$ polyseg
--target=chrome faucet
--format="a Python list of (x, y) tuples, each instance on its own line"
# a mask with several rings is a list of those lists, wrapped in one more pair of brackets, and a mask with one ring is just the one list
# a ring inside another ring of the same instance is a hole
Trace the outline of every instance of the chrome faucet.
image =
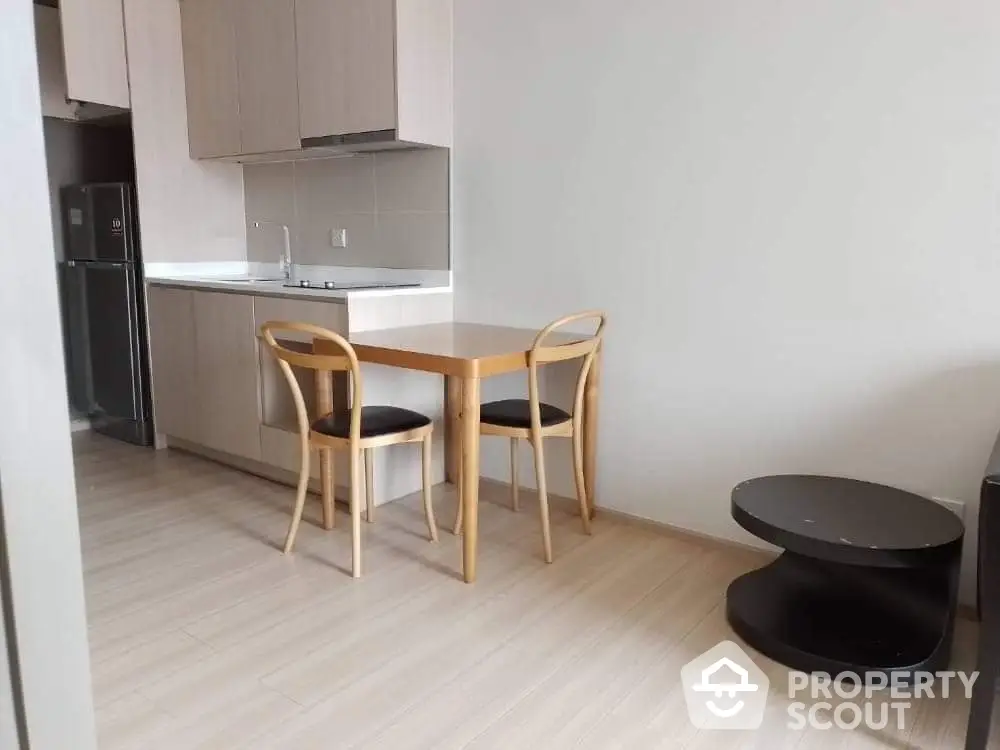
[(284, 242), (284, 247), (282, 253), (279, 257), (279, 270), (283, 278), (287, 281), (293, 280), (294, 273), (291, 254), (290, 232), (288, 226), (282, 223), (270, 221), (254, 221), (253, 226), (258, 229), (268, 226), (275, 226), (279, 227), (283, 230)]

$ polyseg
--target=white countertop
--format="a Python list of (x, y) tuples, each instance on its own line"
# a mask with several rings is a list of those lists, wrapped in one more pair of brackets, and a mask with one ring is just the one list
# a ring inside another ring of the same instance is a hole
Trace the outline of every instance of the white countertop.
[(286, 287), (284, 279), (277, 279), (277, 268), (271, 268), (269, 264), (259, 264), (255, 267), (230, 268), (221, 263), (216, 266), (193, 264), (189, 268), (167, 267), (146, 267), (146, 282), (150, 285), (222, 291), (262, 296), (277, 296), (308, 299), (324, 299), (332, 301), (345, 301), (350, 298), (394, 297), (398, 296), (448, 293), (452, 291), (448, 272), (408, 272), (385, 269), (340, 269), (313, 267), (297, 267), (298, 278), (308, 278), (314, 281), (334, 280), (343, 283), (378, 282), (414, 283), (420, 286), (406, 287), (357, 289), (334, 289), (298, 287)]
[(286, 287), (283, 280), (273, 281), (264, 281), (209, 278), (181, 277), (147, 277), (146, 282), (152, 285), (161, 286), (223, 291), (263, 296), (283, 296), (287, 297), (338, 300), (363, 297), (385, 297), (407, 295), (450, 293), (451, 289), (448, 285), (361, 289), (334, 289), (291, 287)]

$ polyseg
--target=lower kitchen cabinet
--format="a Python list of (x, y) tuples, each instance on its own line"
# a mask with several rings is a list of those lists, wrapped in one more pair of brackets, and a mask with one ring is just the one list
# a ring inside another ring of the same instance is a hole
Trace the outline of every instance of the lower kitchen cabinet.
[(254, 328), (254, 298), (246, 295), (206, 292), (194, 292), (196, 383), (200, 422), (199, 429), (201, 445), (243, 458), (261, 460), (257, 344)]
[(195, 349), (194, 292), (189, 290), (149, 286), (146, 300), (149, 331), (149, 342), (153, 388), (154, 422), (157, 433), (193, 442), (200, 442), (198, 394)]
[[(265, 424), (260, 427), (261, 435), (262, 459), (265, 464), (284, 470), (296, 475), (300, 472), (301, 460), (301, 447), (299, 435), (286, 429), (273, 427)], [(314, 450), (310, 455), (310, 475), (312, 479), (320, 479), (320, 462), (318, 453)]]
[[(344, 304), (154, 286), (147, 293), (155, 423), (157, 432), (185, 443), (297, 473), (300, 459), (294, 402), (289, 387), (273, 355), (256, 339), (260, 325), (269, 320), (295, 320), (313, 323), (347, 335), (347, 310)], [(310, 414), (315, 410), (315, 378), (311, 370), (296, 370)], [(342, 405), (347, 399), (346, 378), (335, 378), (335, 401)], [(311, 338), (295, 334), (283, 344), (309, 351)], [(318, 474), (318, 459), (313, 460), (312, 475)]]
[[(312, 323), (348, 338), (350, 328), (360, 331), (451, 320), (451, 295), (360, 296), (349, 300), (294, 297), (294, 292), (259, 296), (250, 292), (167, 286), (168, 281), (149, 281), (147, 298), (155, 426), (168, 445), (202, 454), (246, 472), (259, 474), (295, 486), (300, 468), (301, 446), (294, 399), (285, 375), (267, 346), (257, 338), (261, 325), (268, 321), (296, 321)], [(442, 396), (439, 381), (422, 373), (402, 383), (400, 371), (384, 372), (376, 365), (363, 365), (366, 369), (365, 399), (370, 403), (394, 403), (396, 399), (417, 400), (417, 406), (431, 414)], [(403, 448), (398, 452), (386, 450), (378, 461), (395, 467), (386, 481), (375, 485), (376, 502), (409, 494), (419, 488), (418, 452)], [(317, 380), (312, 370), (292, 368), (311, 418), (317, 413)], [(346, 372), (334, 373), (329, 385), (334, 409), (348, 408), (352, 384)], [(304, 352), (311, 351), (312, 335), (294, 331), (275, 334), (283, 347)], [(348, 451), (333, 451), (334, 481), (339, 489), (348, 485), (350, 476)], [(314, 450), (310, 457), (310, 477), (319, 481), (320, 455)]]
[[(259, 356), (259, 399), (261, 406), (261, 429), (262, 461), (266, 464), (297, 473), (300, 466), (300, 452), (297, 421), (294, 400), (288, 383), (274, 356), (262, 344)], [(257, 329), (264, 323), (271, 320), (299, 321), (312, 323), (347, 336), (347, 305), (282, 298), (262, 298), (255, 299), (255, 325)], [(300, 385), (308, 412), (311, 416), (316, 410), (316, 372), (296, 367), (293, 372)], [(303, 351), (311, 351), (311, 337), (304, 334), (288, 333), (279, 335), (280, 343), (285, 347)], [(339, 377), (334, 379), (334, 402), (342, 406), (346, 403), (346, 379)], [(310, 467), (313, 476), (318, 476), (319, 459), (315, 453)], [(342, 471), (348, 471), (345, 462)]]

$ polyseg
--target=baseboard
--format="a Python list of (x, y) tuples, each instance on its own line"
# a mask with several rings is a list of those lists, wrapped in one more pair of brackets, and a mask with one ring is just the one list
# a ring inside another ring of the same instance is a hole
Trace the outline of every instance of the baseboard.
[[(601, 506), (596, 506), (595, 517), (605, 516), (613, 518), (619, 522), (644, 528), (666, 535), (681, 539), (696, 541), (724, 549), (736, 549), (761, 556), (762, 560), (774, 560), (778, 553), (739, 541), (710, 535)], [(577, 499), (553, 494), (549, 494), (548, 499), (551, 506), (570, 513), (578, 513), (579, 504)], [(489, 478), (482, 478), (481, 483), (488, 484), (509, 489), (511, 483)]]
[(70, 419), (70, 425), (71, 433), (75, 433), (79, 432), (88, 431), (91, 429), (91, 424), (88, 418), (82, 417)]
[[(641, 527), (675, 538), (695, 541), (724, 549), (734, 549), (755, 554), (761, 556), (761, 565), (777, 558), (779, 553), (727, 538), (718, 537), (608, 508), (597, 506), (595, 510), (595, 517), (608, 516), (620, 522)], [(567, 512), (578, 513), (578, 499), (549, 494), (549, 505)], [(957, 610), (957, 617), (974, 622), (980, 621), (975, 606), (959, 603)], [(511, 483), (483, 477), (480, 482), (509, 489)]]

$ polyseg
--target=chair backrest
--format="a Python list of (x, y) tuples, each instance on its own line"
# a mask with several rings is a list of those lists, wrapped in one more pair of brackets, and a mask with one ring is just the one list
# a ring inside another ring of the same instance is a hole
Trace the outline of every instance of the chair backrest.
[[(532, 426), (536, 430), (540, 429), (540, 404), (537, 373), (538, 365), (584, 358), (576, 383), (572, 412), (575, 427), (579, 429), (587, 379), (602, 341), (606, 318), (602, 311), (592, 310), (573, 314), (554, 321), (541, 330), (535, 338), (529, 353), (529, 396)], [(595, 333), (574, 343), (546, 346), (545, 341), (554, 332), (566, 325), (585, 320), (595, 321), (597, 326)]]
[[(300, 435), (305, 443), (310, 435), (311, 424), (300, 385), (291, 368), (296, 367), (317, 371), (350, 372), (352, 397), (350, 439), (356, 442), (360, 437), (362, 394), (362, 383), (360, 367), (355, 351), (349, 342), (337, 333), (309, 323), (282, 321), (268, 321), (261, 326), (260, 335), (276, 358), (291, 389), (295, 405)], [(280, 337), (281, 332), (290, 332), (330, 340), (344, 353), (339, 355), (321, 355), (291, 349), (278, 342), (275, 333)]]

